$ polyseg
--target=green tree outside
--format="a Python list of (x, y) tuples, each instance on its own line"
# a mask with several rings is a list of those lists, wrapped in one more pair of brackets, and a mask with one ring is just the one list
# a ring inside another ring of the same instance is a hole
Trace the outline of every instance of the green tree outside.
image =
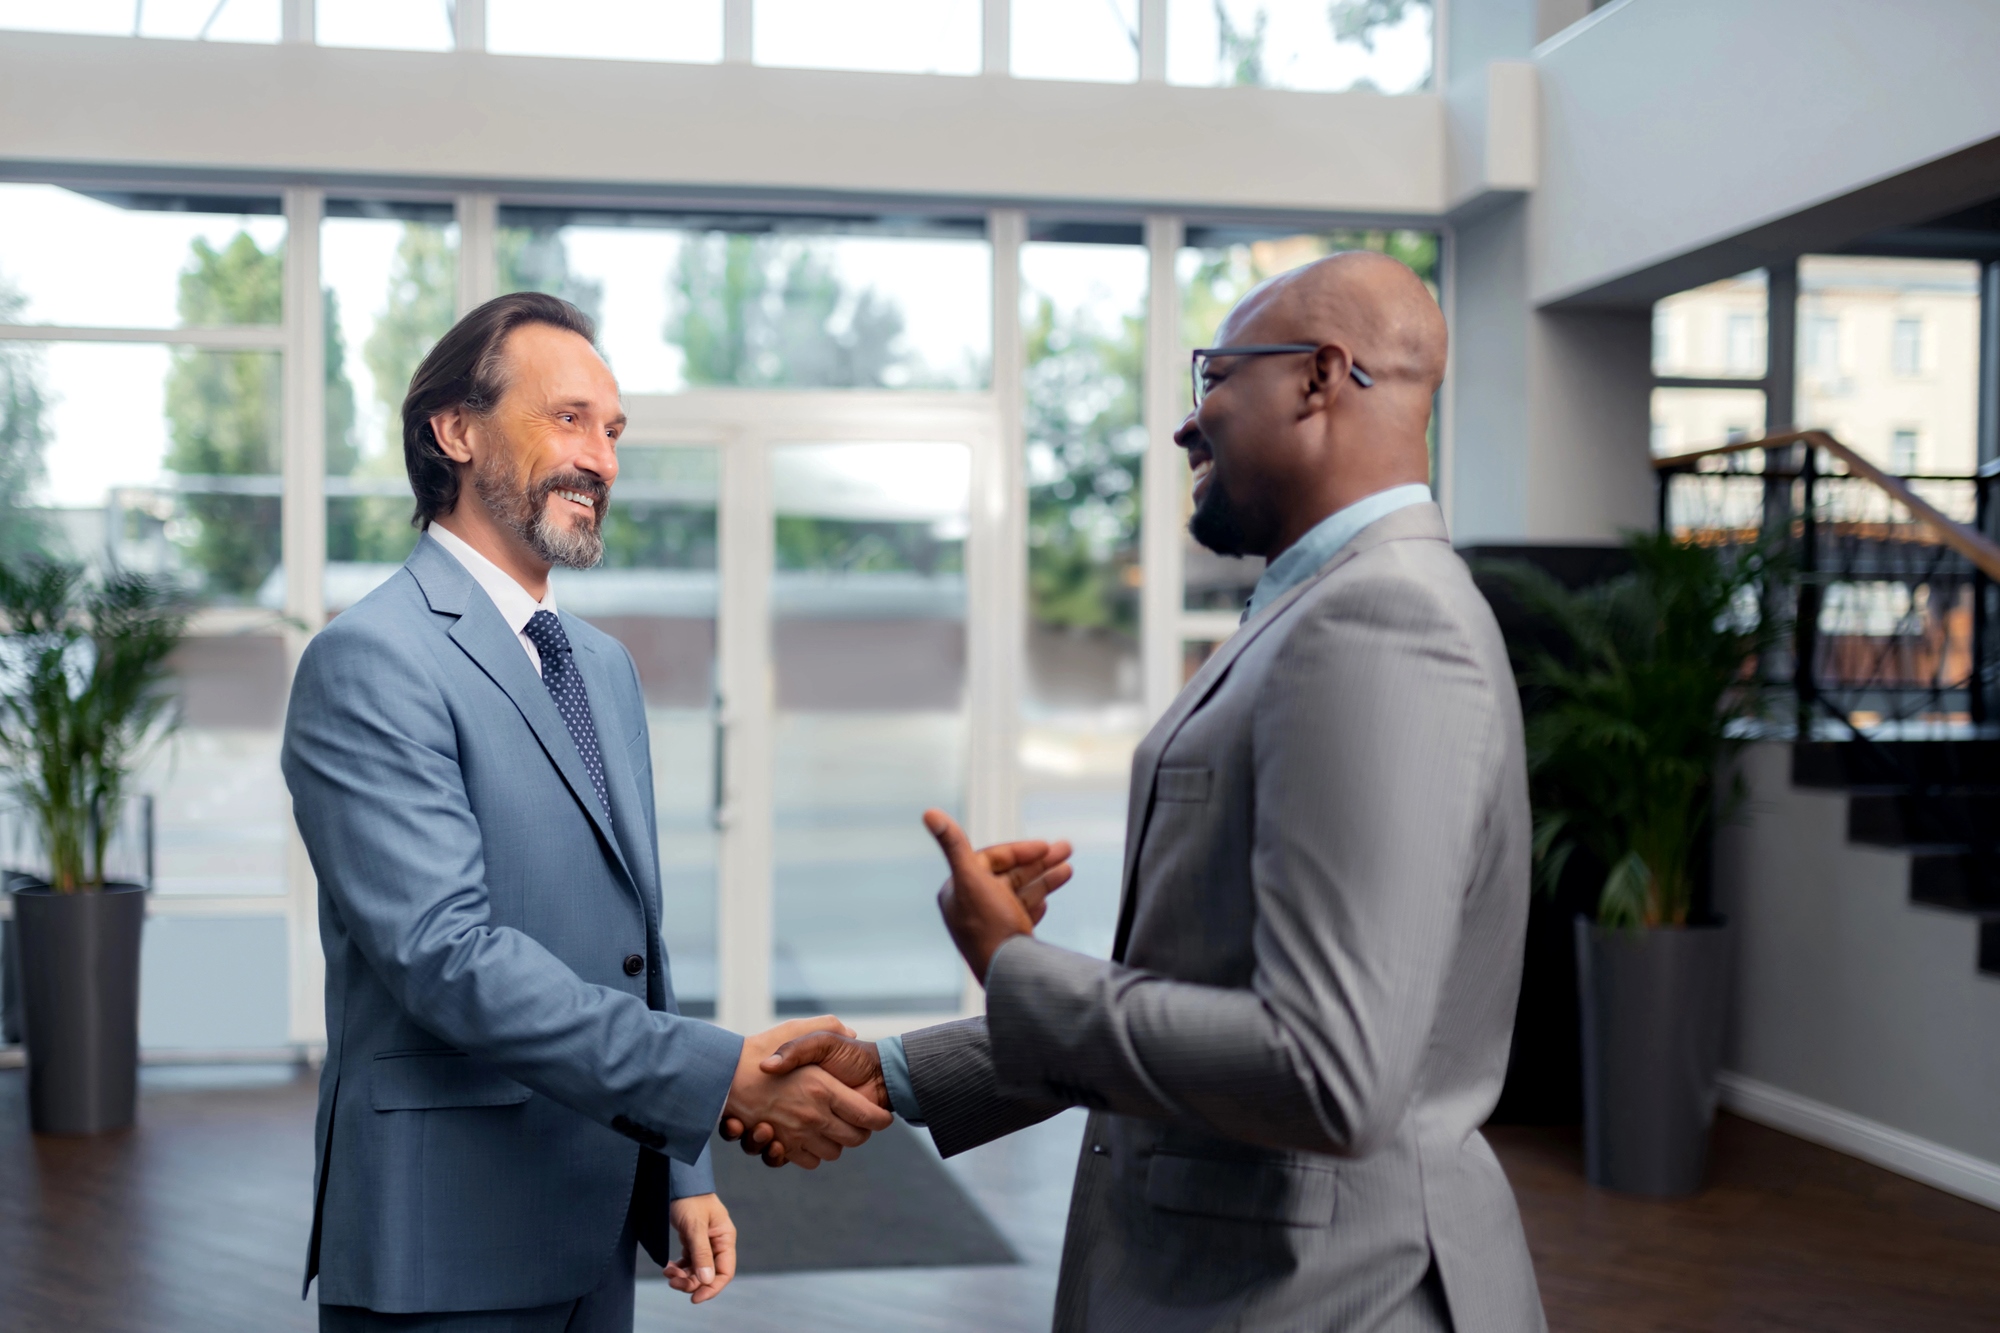
[[(279, 470), (280, 356), (261, 352), (216, 352), (178, 347), (173, 349), (165, 389), (169, 437), (164, 466), (186, 478), (215, 478), (181, 500), (188, 531), (175, 539), (191, 568), (201, 573), (208, 593), (226, 600), (249, 599), (278, 563), (280, 548), (279, 498), (229, 489), (226, 479), (275, 476)], [(267, 253), (244, 231), (218, 249), (197, 237), (179, 281), (178, 313), (183, 326), (273, 324), (282, 321), (282, 245)]]
[[(10, 559), (43, 549), (47, 538), (46, 526), (39, 511), (29, 501), (44, 476), (48, 431), (45, 415), (48, 407), (40, 348), (28, 343), (0, 342), (0, 498), (0, 558)], [(0, 278), (0, 322), (17, 322), (26, 303), (24, 296)]]

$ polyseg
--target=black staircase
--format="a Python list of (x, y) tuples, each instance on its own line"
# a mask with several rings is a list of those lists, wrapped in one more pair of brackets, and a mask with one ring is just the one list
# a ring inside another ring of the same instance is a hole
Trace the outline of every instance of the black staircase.
[(1794, 740), (1792, 780), (1801, 787), (1847, 792), (1849, 841), (1907, 853), (1911, 902), (1979, 917), (1978, 969), (2000, 978), (2000, 715), (2000, 601), (1995, 600), (2000, 548), (1989, 539), (1993, 469), (1972, 477), (1890, 477), (1823, 432), (1803, 432), (1657, 461), (1660, 523), (1694, 540), (1721, 546), (1761, 541), (1786, 555), (1784, 585), (1766, 589), (1763, 605), (1794, 624), (1790, 651), (1762, 666), (1762, 684), (1782, 698), (1783, 728)]

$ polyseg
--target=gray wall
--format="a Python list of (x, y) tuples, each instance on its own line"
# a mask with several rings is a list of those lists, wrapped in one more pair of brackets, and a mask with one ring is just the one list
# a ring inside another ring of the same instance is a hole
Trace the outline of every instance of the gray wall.
[(1717, 846), (1718, 903), (1738, 927), (1738, 953), (1734, 1021), (1727, 1066), (1744, 1075), (1968, 1154), (2000, 1164), (2000, 983), (1976, 972), (1976, 919), (1909, 904), (1906, 856), (1851, 846), (1845, 841), (1845, 796), (1791, 788), (1786, 746), (1776, 743), (1755, 746), (1744, 763), (1752, 794), (1742, 822), (1723, 831)]

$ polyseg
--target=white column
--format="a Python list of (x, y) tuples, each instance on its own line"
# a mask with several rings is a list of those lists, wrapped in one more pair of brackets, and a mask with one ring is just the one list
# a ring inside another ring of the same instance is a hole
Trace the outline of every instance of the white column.
[(316, 9), (315, 0), (281, 0), (281, 41), (290, 44), (313, 44), (316, 40)]
[(456, 197), (455, 206), (459, 235), (457, 283), (457, 315), (461, 317), (498, 294), (499, 276), (497, 270), (497, 202), (493, 195), (467, 194)]
[(1181, 687), (1181, 621), (1183, 604), (1183, 495), (1187, 476), (1185, 460), (1171, 437), (1190, 409), (1187, 364), (1182, 352), (1180, 299), (1175, 264), (1184, 233), (1179, 217), (1156, 214), (1145, 219), (1145, 238), (1150, 260), (1144, 401), (1147, 448), (1143, 466), (1141, 640), (1143, 695), (1148, 721), (1159, 718)]
[(1140, 0), (1139, 10), (1140, 66), (1140, 82), (1165, 82), (1167, 66), (1167, 16), (1168, 0)]
[(737, 1032), (753, 1032), (769, 1026), (773, 1015), (771, 960), (773, 945), (773, 678), (770, 619), (773, 531), (767, 443), (753, 435), (724, 441), (718, 526), (720, 577), (717, 632), (725, 781), (721, 817), (723, 826), (718, 871), (717, 952), (718, 974), (717, 1022)]
[(453, 11), (455, 48), (460, 51), (483, 52), (486, 48), (486, 0), (454, 0)]
[[(285, 593), (287, 665), (294, 667), (309, 638), (324, 623), (325, 489), (324, 315), (319, 257), (323, 194), (312, 189), (287, 189), (284, 196), (287, 231), (283, 276), (284, 353), (283, 358), (281, 546)], [(316, 882), (296, 829), (289, 829), (286, 869), (290, 1041), (302, 1046), (324, 1046), (323, 963), (318, 934)]]
[(989, 75), (1008, 75), (1010, 71), (1011, 49), (1011, 0), (983, 0), (983, 49), (982, 72)]
[(723, 0), (724, 36), (723, 61), (730, 64), (748, 64), (753, 62), (753, 0)]

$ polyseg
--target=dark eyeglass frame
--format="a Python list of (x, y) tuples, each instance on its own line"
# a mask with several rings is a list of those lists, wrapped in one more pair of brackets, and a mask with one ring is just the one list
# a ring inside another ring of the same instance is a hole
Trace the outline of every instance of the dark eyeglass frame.
[[(1193, 403), (1198, 408), (1207, 393), (1202, 368), (1206, 359), (1222, 356), (1253, 356), (1317, 352), (1322, 344), (1289, 343), (1229, 346), (1194, 349), (1191, 355), (1191, 378)], [(1362, 388), (1373, 387), (1374, 379), (1351, 360), (1349, 375)]]

